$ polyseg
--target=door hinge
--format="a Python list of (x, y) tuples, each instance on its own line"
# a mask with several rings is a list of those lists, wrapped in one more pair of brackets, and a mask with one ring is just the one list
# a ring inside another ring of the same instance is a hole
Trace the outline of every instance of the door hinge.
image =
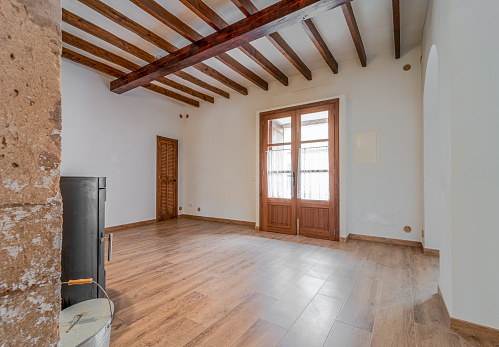
[(264, 121), (262, 121), (262, 127), (264, 125)]
[(300, 219), (297, 219), (297, 235), (300, 235), (300, 229), (299, 231), (300, 227)]

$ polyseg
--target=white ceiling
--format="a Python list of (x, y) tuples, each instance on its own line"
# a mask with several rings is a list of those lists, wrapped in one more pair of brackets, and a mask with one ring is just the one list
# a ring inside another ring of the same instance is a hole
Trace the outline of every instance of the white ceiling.
[[(353, 0), (352, 5), (367, 55), (368, 62), (378, 54), (394, 50), (392, 7), (392, 0)], [(312, 19), (339, 64), (340, 75), (342, 63), (359, 59), (341, 9), (337, 8), (323, 13)], [(400, 0), (401, 16), (401, 48), (402, 56), (411, 49), (420, 44), (424, 22), (427, 0)], [(165, 52), (96, 12), (76, 0), (62, 0), (63, 7), (156, 56), (165, 56)], [(100, 0), (162, 37), (179, 48), (190, 44), (190, 42), (127, 0)], [(328, 66), (299, 24), (278, 31), (312, 71)], [(161, 5), (204, 36), (214, 33), (213, 29), (177, 0), (156, 0)], [(292, 64), (273, 46), (266, 37), (251, 42), (259, 51), (289, 77), (300, 74)], [(203, 0), (228, 23), (233, 23), (245, 17), (230, 0)], [(145, 62), (63, 22), (62, 29), (141, 65)], [(235, 49), (228, 53), (244, 64), (253, 71), (269, 82), (275, 79), (239, 50)], [(214, 58), (204, 62), (246, 87), (253, 86), (250, 82)], [(185, 71), (231, 93), (235, 92), (191, 67)], [(260, 10), (280, 1), (278, 0), (252, 0), (256, 7)], [(174, 76), (168, 77), (209, 95), (209, 92)], [(89, 54), (64, 44), (64, 46), (89, 56)], [(90, 57), (110, 65), (110, 63), (92, 56)]]

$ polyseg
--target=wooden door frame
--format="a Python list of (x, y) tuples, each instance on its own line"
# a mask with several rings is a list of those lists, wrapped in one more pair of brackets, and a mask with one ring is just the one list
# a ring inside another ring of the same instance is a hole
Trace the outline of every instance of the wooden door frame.
[(156, 157), (157, 157), (156, 166), (156, 221), (160, 221), (160, 208), (161, 204), (160, 197), (160, 190), (161, 188), (159, 180), (160, 180), (160, 163), (161, 159), (160, 154), (160, 145), (161, 141), (171, 142), (175, 144), (175, 151), (174, 155), (175, 167), (174, 176), (175, 174), (175, 188), (174, 207), (174, 211), (173, 218), (178, 218), (178, 140), (160, 136), (158, 134), (157, 138)]
[(334, 175), (334, 192), (333, 196), (334, 212), (334, 228), (336, 231), (333, 236), (333, 241), (340, 241), (340, 159), (339, 154), (340, 150), (339, 141), (339, 118), (340, 120), (339, 108), (340, 98), (335, 98), (321, 101), (302, 104), (264, 112), (260, 112), (259, 117), (260, 131), (259, 162), (260, 166), (258, 172), (260, 178), (259, 181), (259, 195), (260, 199), (259, 208), (259, 221), (258, 223), (263, 231), (264, 210), (263, 212), (264, 200), (263, 193), (265, 186), (265, 181), (260, 174), (264, 167), (264, 149), (266, 142), (265, 140), (267, 135), (264, 132), (265, 125), (264, 118), (271, 115), (313, 107), (317, 106), (332, 105), (334, 114), (334, 146), (335, 150), (333, 163), (330, 163), (330, 170), (333, 169)]

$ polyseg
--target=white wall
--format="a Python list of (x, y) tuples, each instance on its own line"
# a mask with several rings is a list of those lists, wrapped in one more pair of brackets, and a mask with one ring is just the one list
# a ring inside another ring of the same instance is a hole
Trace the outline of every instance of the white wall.
[[(380, 142), (380, 159), (378, 165), (352, 165), (353, 153), (349, 152), (348, 164), (351, 179), (349, 192), (350, 208), (350, 232), (368, 235), (420, 241), (423, 222), (422, 199), (422, 141), (420, 47), (408, 52), (401, 60), (395, 60), (391, 51), (371, 58), (367, 67), (363, 69), (357, 60), (341, 64), (339, 74), (334, 76), (329, 69), (314, 70), (313, 81), (307, 81), (301, 76), (291, 77), (288, 88), (272, 81), (268, 92), (252, 87), (248, 96), (242, 96), (232, 93), (230, 100), (219, 100), (213, 105), (204, 105), (198, 110), (191, 111), (190, 116), (184, 123), (184, 195), (185, 213), (214, 217), (251, 221), (256, 221), (257, 161), (257, 127), (255, 123), (255, 115), (257, 111), (341, 95), (345, 95), (348, 100), (348, 128), (351, 149), (354, 133), (375, 130), (379, 132)], [(357, 223), (356, 217), (358, 212), (373, 212), (394, 215), (394, 226)], [(413, 232), (407, 235), (402, 229), (406, 225), (413, 226)], [(407, 73), (401, 69), (408, 62), (413, 68)]]
[(451, 132), (451, 159), (452, 229), (441, 241), (440, 286), (452, 317), (499, 329), (499, 316), (496, 311), (499, 306), (499, 277), (497, 266), (499, 259), (496, 215), (499, 205), (499, 183), (497, 179), (499, 139), (496, 135), (499, 131), (499, 105), (496, 100), (499, 93), (499, 68), (494, 61), (499, 52), (499, 41), (489, 40), (489, 33), (498, 33), (499, 23), (496, 18), (499, 13), (499, 2), (492, 0), (482, 0), (479, 6), (471, 6), (464, 0), (430, 0), (423, 36), (423, 56), (426, 58), (432, 44), (437, 46), (439, 58), (439, 90), (440, 112), (449, 119), (448, 125)]
[(450, 234), (451, 224), (451, 162), (450, 147), (451, 141), (450, 126), (450, 118), (441, 113), (439, 107), (438, 65), (439, 61), (437, 48), (434, 44), (430, 51), (426, 67), (423, 99), (424, 123), (424, 227), (425, 231), (424, 242), (424, 248), (440, 250), (440, 240), (443, 234)]
[(62, 67), (62, 176), (106, 176), (107, 180), (106, 226), (114, 226), (156, 218), (156, 135), (179, 139), (179, 203), (182, 204), (182, 148), (183, 122), (178, 115), (185, 112), (183, 106), (171, 102), (166, 98), (146, 90), (138, 89), (123, 95), (114, 94), (107, 89), (111, 78), (63, 59)]
[(499, 170), (499, 104), (497, 99), (499, 94), (499, 69), (496, 59), (499, 53), (499, 40), (489, 40), (488, 33), (499, 33), (499, 2), (495, 0), (481, 0), (479, 6), (470, 6), (469, 2), (463, 0), (451, 1), (451, 67), (452, 71), (451, 82), (452, 177), (453, 275), (453, 313), (454, 317), (493, 327), (499, 328), (499, 267), (499, 236), (497, 220), (497, 212), (499, 208), (499, 182), (497, 174)]
[[(449, 43), (450, 41), (450, 31), (449, 16), (450, 0), (429, 0), (428, 5), (423, 34), (422, 45), (422, 75), (423, 83), (425, 83), (428, 57), (432, 46), (435, 45), (438, 56), (438, 82), (439, 104), (439, 114), (438, 118), (443, 119), (447, 124), (443, 125), (442, 129), (450, 133), (450, 51)], [(439, 215), (444, 216), (440, 221), (440, 225), (445, 227), (440, 230), (440, 272), (439, 285), (445, 302), (450, 314), (453, 315), (452, 300), (452, 239), (451, 216), (443, 211), (439, 211)], [(438, 151), (438, 148), (434, 148), (433, 151)], [(428, 147), (427, 151), (432, 151)]]

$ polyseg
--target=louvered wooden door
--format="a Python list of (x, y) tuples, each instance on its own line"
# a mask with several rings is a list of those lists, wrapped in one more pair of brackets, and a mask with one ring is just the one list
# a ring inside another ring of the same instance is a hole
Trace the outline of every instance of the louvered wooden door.
[(156, 214), (158, 220), (166, 220), (178, 217), (177, 207), (178, 185), (178, 140), (158, 136), (157, 141), (157, 210)]
[(327, 101), (262, 113), (261, 117), (260, 166), (261, 170), (260, 201), (260, 226), (262, 230), (334, 240), (339, 240), (339, 133), (338, 100)]

